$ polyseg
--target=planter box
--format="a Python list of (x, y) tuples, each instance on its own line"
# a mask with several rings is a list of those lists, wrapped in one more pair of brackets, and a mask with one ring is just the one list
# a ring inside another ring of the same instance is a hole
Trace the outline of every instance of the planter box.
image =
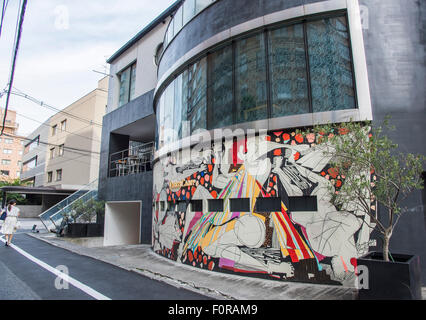
[(87, 224), (87, 237), (99, 237), (103, 236), (104, 232), (104, 224), (96, 223), (91, 223)]
[(369, 289), (360, 288), (358, 292), (360, 300), (422, 300), (421, 289), (421, 272), (419, 255), (391, 254), (395, 262), (390, 261), (388, 262), (383, 261), (383, 254), (380, 252), (371, 252), (357, 259), (357, 266), (366, 266), (368, 269), (368, 279)]
[(76, 237), (99, 237), (103, 236), (104, 230), (104, 226), (103, 224), (93, 223), (70, 223), (72, 224), (68, 224), (67, 231), (67, 236), (75, 238)]
[(86, 237), (87, 233), (87, 224), (83, 223), (69, 223), (67, 227), (67, 236), (72, 237)]

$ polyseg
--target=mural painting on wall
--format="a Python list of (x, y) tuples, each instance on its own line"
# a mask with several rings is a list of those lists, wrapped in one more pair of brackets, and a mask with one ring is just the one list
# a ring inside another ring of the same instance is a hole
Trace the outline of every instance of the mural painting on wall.
[[(156, 202), (153, 214), (153, 249), (157, 253), (184, 264), (210, 270), (271, 279), (329, 284), (354, 284), (355, 258), (368, 252), (371, 227), (369, 217), (357, 210), (356, 205), (347, 205), (343, 208), (335, 208), (330, 201), (329, 186), (334, 187), (337, 195), (345, 179), (337, 170), (329, 165), (330, 158), (324, 157), (323, 146), (317, 143), (317, 137), (312, 133), (279, 132), (269, 132), (265, 139), (266, 148), (264, 155), (259, 155), (258, 149), (259, 137), (248, 138), (222, 145), (220, 151), (213, 147), (210, 156), (177, 164), (171, 157), (154, 165), (154, 198)], [(316, 209), (307, 211), (289, 208), (289, 199), (302, 196), (314, 198), (316, 202)], [(264, 198), (279, 199), (277, 208), (272, 211), (258, 210), (257, 200)], [(231, 211), (229, 199), (249, 199), (249, 209), (239, 212)], [(223, 199), (223, 211), (206, 211), (208, 199)], [(198, 212), (188, 204), (196, 199), (205, 200)], [(231, 161), (217, 161), (223, 158), (225, 153), (230, 154)], [(177, 209), (167, 210), (168, 203)]]

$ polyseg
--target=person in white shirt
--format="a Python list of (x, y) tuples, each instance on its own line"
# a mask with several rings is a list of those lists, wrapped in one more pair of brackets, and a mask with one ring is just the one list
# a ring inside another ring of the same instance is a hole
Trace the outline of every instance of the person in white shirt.
[(6, 239), (5, 246), (9, 246), (12, 240), (14, 232), (16, 231), (18, 223), (18, 217), (20, 213), (20, 209), (16, 207), (16, 200), (12, 199), (13, 200), (10, 200), (8, 205), (5, 210), (6, 210), (7, 216), (5, 220), (1, 229), (1, 233), (4, 234)]

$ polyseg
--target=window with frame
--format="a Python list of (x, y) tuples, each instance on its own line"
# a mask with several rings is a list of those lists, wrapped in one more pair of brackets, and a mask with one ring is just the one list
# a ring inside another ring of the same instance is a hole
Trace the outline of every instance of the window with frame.
[(59, 144), (58, 151), (58, 156), (63, 156), (64, 154), (64, 144), (60, 145)]
[[(220, 44), (189, 65), (166, 87), (157, 99), (157, 130), (156, 135), (157, 149), (162, 147), (167, 141), (164, 137), (164, 131), (171, 128), (171, 123), (178, 134), (178, 138), (189, 136), (197, 129), (202, 128), (214, 129), (246, 122), (304, 114), (351, 109), (357, 109), (356, 88), (348, 22), (345, 14), (337, 13), (323, 16), (318, 16), (298, 21), (284, 21), (279, 25), (274, 25), (224, 44)], [(194, 1), (184, 1), (183, 12), (185, 17), (185, 8), (193, 10)], [(188, 129), (182, 127), (188, 120), (190, 124)], [(174, 101), (169, 97), (174, 88)]]
[(211, 212), (223, 212), (224, 208), (224, 203), (223, 199), (209, 199), (208, 202), (208, 210)]
[(23, 163), (23, 169), (22, 167), (23, 172), (25, 172), (36, 167), (37, 165), (37, 157), (35, 157), (31, 159), (30, 160)]
[(125, 69), (118, 74), (119, 82), (120, 82), (119, 93), (119, 107), (127, 103), (133, 99), (135, 94), (136, 67), (136, 62), (130, 66)]
[(38, 146), (39, 146), (39, 142), (40, 136), (37, 136), (37, 137), (27, 144), (25, 145), (24, 150), (25, 154), (33, 150)]
[(255, 210), (257, 212), (262, 212), (260, 213), (267, 212), (280, 212), (281, 210), (281, 198), (275, 197), (269, 197), (267, 198), (259, 197), (256, 199)]
[(57, 131), (57, 125), (53, 125), (55, 126), (52, 126), (52, 136), (56, 135)]
[(9, 176), (10, 175), (10, 171), (8, 170), (1, 170), (1, 175), (4, 176)]
[(5, 138), (5, 141), (3, 141), (7, 144), (13, 144), (13, 139), (9, 138)]
[(54, 157), (55, 148), (51, 148), (50, 151), (50, 159), (53, 159)]
[(61, 132), (67, 131), (66, 130), (67, 121), (66, 119), (62, 121), (61, 122), (61, 127), (60, 125)]
[(10, 149), (3, 149), (3, 153), (6, 154), (12, 154), (12, 150)]
[(2, 163), (1, 161), (2, 165), (10, 165), (11, 164), (11, 160), (7, 159), (2, 159)]
[(57, 171), (56, 169), (56, 181), (61, 181), (62, 179), (62, 169), (58, 169)]
[(288, 204), (288, 208), (291, 212), (304, 211), (308, 212), (313, 211), (318, 211), (317, 198), (316, 196), (295, 196), (293, 197), (288, 197), (289, 202)]
[(191, 211), (194, 212), (202, 212), (203, 210), (203, 201), (201, 200), (192, 200), (190, 201), (191, 207)]
[(53, 181), (53, 172), (51, 171), (47, 173), (47, 182), (49, 183)]
[(233, 212), (250, 212), (250, 198), (233, 198), (235, 199), (230, 199), (230, 211)]

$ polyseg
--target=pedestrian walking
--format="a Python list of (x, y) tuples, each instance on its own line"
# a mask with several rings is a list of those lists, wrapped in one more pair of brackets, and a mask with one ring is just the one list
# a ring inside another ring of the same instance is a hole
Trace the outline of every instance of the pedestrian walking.
[(16, 200), (13, 199), (9, 201), (8, 205), (5, 210), (7, 215), (0, 232), (5, 235), (6, 240), (5, 245), (5, 246), (9, 246), (12, 240), (14, 232), (16, 232), (17, 229), (19, 224), (18, 219), (18, 217), (20, 213), (20, 209), (16, 207)]

